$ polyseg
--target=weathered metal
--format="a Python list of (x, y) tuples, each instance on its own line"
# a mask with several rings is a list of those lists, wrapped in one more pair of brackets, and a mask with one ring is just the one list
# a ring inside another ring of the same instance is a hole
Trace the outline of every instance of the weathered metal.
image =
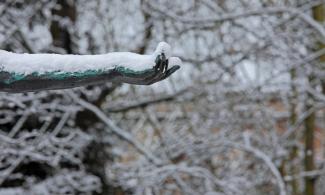
[(48, 72), (45, 74), (38, 74), (37, 72), (27, 75), (6, 72), (0, 70), (0, 91), (16, 93), (46, 90), (63, 89), (71, 88), (88, 85), (110, 82), (126, 83), (140, 85), (149, 85), (160, 81), (168, 77), (181, 67), (177, 65), (168, 69), (168, 60), (163, 53), (158, 55), (155, 62), (155, 66), (149, 69), (138, 71), (123, 67), (123, 65), (117, 65), (116, 68), (104, 71), (102, 70), (88, 70), (84, 72)]

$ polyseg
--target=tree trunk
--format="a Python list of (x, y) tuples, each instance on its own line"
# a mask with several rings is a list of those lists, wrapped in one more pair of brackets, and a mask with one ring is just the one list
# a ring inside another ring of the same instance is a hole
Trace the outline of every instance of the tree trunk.
[[(310, 171), (314, 170), (315, 166), (314, 161), (314, 141), (315, 121), (315, 112), (312, 112), (305, 120), (305, 130), (304, 135), (305, 149), (305, 153), (304, 151), (305, 156), (304, 163), (305, 171)], [(315, 178), (310, 177), (306, 177), (305, 180), (305, 195), (314, 195), (315, 193)], [(306, 111), (310, 109), (312, 106), (311, 104), (307, 102), (306, 109)], [(309, 96), (308, 99), (310, 98)]]
[[(311, 171), (315, 169), (314, 155), (314, 143), (315, 123), (315, 119), (316, 115), (314, 111), (311, 115), (306, 118), (305, 123), (305, 131), (304, 135), (305, 147), (305, 157), (304, 161), (305, 171)], [(324, 4), (322, 4), (317, 6), (313, 7), (312, 11), (314, 19), (319, 22), (324, 22), (325, 16), (325, 11)], [(313, 195), (315, 194), (315, 190), (316, 178), (310, 177), (306, 177), (305, 180), (305, 194), (308, 195)], [(312, 102), (310, 102), (311, 97), (308, 93), (307, 97), (306, 110), (308, 110), (312, 108)], [(319, 50), (325, 48), (325, 44), (318, 43), (316, 49), (317, 50)], [(325, 55), (324, 55), (319, 58), (320, 63), (321, 62), (325, 62)], [(313, 76), (309, 76), (309, 82), (312, 83), (313, 81)], [(324, 83), (323, 81), (323, 85), (324, 87)]]
[[(53, 40), (53, 45), (56, 47), (62, 48), (67, 52), (65, 53), (71, 54), (73, 53), (71, 37), (67, 27), (63, 27), (58, 21), (54, 20), (51, 24), (51, 27), (50, 27)], [(61, 6), (57, 9), (52, 10), (52, 14), (56, 16), (65, 17), (69, 18), (73, 24), (76, 20), (77, 15), (76, 12), (76, 8), (74, 4), (64, 0), (58, 0), (58, 5)]]
[[(297, 115), (296, 111), (298, 95), (297, 88), (295, 85), (294, 81), (296, 80), (296, 69), (292, 69), (290, 72), (291, 79), (292, 85), (291, 83), (291, 88), (292, 94), (290, 106), (290, 125), (293, 126), (296, 124), (297, 120)], [(298, 148), (295, 142), (294, 145), (290, 148), (289, 163), (289, 171), (291, 175), (295, 175), (299, 172), (299, 168), (297, 164), (296, 165), (296, 161), (298, 157)], [(293, 195), (298, 195), (300, 194), (299, 189), (299, 183), (297, 179), (293, 179), (290, 183), (292, 192)], [(298, 136), (296, 132), (292, 135), (291, 139), (293, 142), (298, 139), (297, 138)]]

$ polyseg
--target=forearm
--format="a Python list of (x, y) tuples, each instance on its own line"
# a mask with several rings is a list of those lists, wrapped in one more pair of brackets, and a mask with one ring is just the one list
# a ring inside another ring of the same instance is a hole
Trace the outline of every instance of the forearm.
[(120, 66), (116, 66), (115, 68), (104, 70), (91, 70), (76, 72), (48, 72), (41, 74), (36, 73), (26, 74), (11, 73), (4, 71), (0, 71), (0, 91), (11, 92), (15, 93), (20, 92), (38, 91), (45, 90), (63, 89), (96, 84), (108, 82), (124, 83), (135, 84), (147, 84), (142, 81), (144, 77), (149, 77), (155, 73), (152, 69), (140, 70), (137, 71)]
[(35, 74), (23, 75), (19, 75), (6, 72), (0, 72), (0, 91), (11, 92), (16, 93), (34, 91), (48, 90), (59, 89), (63, 89), (77, 87), (85, 85), (96, 84), (102, 82), (114, 82), (114, 78), (115, 79), (120, 76), (114, 71), (108, 71), (106, 72), (97, 73), (93, 72), (85, 72), (84, 74), (80, 73), (76, 74), (60, 74), (50, 73), (39, 75)]

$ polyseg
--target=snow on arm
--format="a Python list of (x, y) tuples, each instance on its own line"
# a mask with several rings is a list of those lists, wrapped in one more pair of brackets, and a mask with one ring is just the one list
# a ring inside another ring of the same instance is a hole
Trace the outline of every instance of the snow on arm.
[(49, 54), (19, 54), (0, 50), (0, 71), (3, 71), (11, 73), (27, 75), (34, 73), (36, 73), (40, 75), (52, 72), (63, 73), (85, 72), (90, 70), (95, 71), (104, 71), (113, 69), (118, 67), (122, 67), (134, 71), (141, 71), (155, 67), (155, 60), (158, 55), (163, 52), (167, 58), (170, 57), (170, 46), (164, 42), (160, 42), (155, 52), (151, 55), (143, 55), (127, 52), (116, 52), (99, 55), (71, 55)]

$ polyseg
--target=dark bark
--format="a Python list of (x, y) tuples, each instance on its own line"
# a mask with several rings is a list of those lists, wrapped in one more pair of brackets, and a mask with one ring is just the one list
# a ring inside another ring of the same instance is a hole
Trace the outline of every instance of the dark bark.
[[(53, 45), (57, 47), (59, 47), (65, 49), (66, 53), (71, 54), (73, 53), (73, 46), (71, 36), (67, 26), (63, 26), (58, 22), (60, 21), (53, 21), (51, 25), (51, 32), (53, 39)], [(51, 11), (54, 16), (65, 17), (69, 18), (73, 24), (76, 20), (77, 15), (76, 12), (76, 8), (73, 4), (69, 4), (68, 1), (64, 0), (59, 0), (58, 2), (59, 8)]]

